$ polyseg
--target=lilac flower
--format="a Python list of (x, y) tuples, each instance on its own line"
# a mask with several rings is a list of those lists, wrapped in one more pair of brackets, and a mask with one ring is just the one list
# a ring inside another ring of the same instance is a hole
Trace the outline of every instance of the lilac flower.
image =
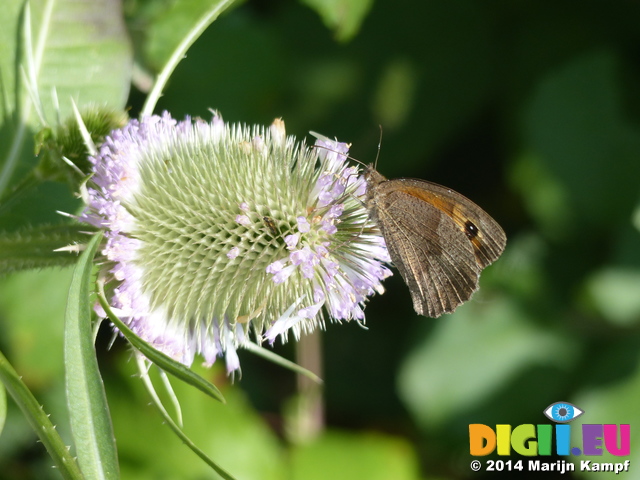
[(274, 341), (279, 335), (285, 342), (290, 331), (296, 339), (329, 321), (364, 321), (363, 308), (368, 297), (383, 290), (381, 280), (391, 274), (383, 263), (390, 261), (381, 234), (370, 218), (360, 199), (367, 187), (357, 168), (346, 165), (347, 145), (321, 138), (313, 149), (286, 136), (283, 121), (277, 120), (268, 128), (226, 124), (216, 113), (211, 122), (187, 119), (179, 123), (166, 113), (161, 116), (146, 117), (110, 134), (92, 161), (93, 174), (87, 188), (88, 205), (80, 220), (106, 230), (101, 272), (111, 284), (109, 301), (117, 313), (144, 341), (189, 366), (197, 353), (210, 365), (219, 357), (225, 357), (228, 372), (240, 368), (236, 350), (249, 342)]

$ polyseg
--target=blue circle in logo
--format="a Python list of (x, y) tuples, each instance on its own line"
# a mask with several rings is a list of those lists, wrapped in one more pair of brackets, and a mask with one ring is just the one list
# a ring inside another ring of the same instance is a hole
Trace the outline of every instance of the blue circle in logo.
[(567, 403), (561, 403), (559, 402), (553, 406), (551, 414), (554, 421), (565, 422), (571, 420), (574, 416), (574, 410), (573, 406)]

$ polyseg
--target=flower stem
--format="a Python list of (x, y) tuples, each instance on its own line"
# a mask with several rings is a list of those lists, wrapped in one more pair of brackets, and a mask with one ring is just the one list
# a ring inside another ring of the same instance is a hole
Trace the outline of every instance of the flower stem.
[(186, 55), (187, 50), (204, 31), (218, 16), (223, 11), (232, 4), (234, 0), (219, 0), (213, 3), (211, 7), (187, 33), (185, 37), (176, 48), (157, 78), (144, 104), (140, 116), (151, 115), (170, 77), (177, 65)]
[(62, 477), (66, 479), (77, 480), (84, 478), (75, 460), (72, 456), (42, 407), (2, 353), (0, 351), (0, 379), (13, 399), (23, 412), (27, 420), (34, 430), (52, 458)]
[(141, 379), (145, 388), (151, 397), (154, 404), (163, 418), (165, 422), (174, 433), (181, 439), (184, 444), (203, 460), (221, 477), (226, 480), (235, 480), (235, 478), (207, 456), (203, 451), (192, 442), (182, 429), (173, 419), (168, 413), (157, 394), (148, 374), (148, 365), (145, 358), (140, 352), (136, 352), (135, 357)]
[[(324, 426), (324, 402), (322, 386), (303, 375), (298, 374), (297, 379), (298, 394), (300, 399), (297, 420), (297, 437), (299, 441), (306, 442), (312, 440), (322, 433)], [(320, 376), (322, 375), (322, 350), (321, 333), (317, 330), (308, 335), (301, 337), (296, 349), (297, 363), (302, 367), (316, 373)]]

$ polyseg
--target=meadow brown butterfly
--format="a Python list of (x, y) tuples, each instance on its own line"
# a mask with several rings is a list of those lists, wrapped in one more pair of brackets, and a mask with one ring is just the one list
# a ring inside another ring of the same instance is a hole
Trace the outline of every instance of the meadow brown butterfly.
[(368, 166), (365, 175), (367, 190), (365, 204), (383, 234), (391, 259), (409, 288), (415, 310), (418, 314), (435, 318), (443, 314), (452, 312), (461, 304), (468, 300), (477, 289), (481, 271), (496, 260), (503, 252), (506, 242), (506, 236), (499, 224), (477, 205), (462, 195), (446, 187), (419, 179), (403, 178), (389, 180), (383, 176), (372, 166)]

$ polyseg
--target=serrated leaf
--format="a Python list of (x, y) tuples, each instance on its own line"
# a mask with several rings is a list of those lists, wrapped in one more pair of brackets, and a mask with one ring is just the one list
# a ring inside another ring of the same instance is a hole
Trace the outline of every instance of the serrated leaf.
[(81, 256), (74, 271), (68, 298), (65, 322), (65, 358), (67, 401), (69, 409), (70, 421), (79, 463), (86, 479), (119, 479), (119, 472), (115, 440), (103, 383), (99, 371), (92, 337), (90, 298), (93, 258), (102, 238), (101, 233), (94, 236)]
[(89, 237), (86, 232), (92, 228), (86, 225), (47, 225), (25, 229), (15, 232), (0, 232), (0, 276), (12, 272), (21, 270), (72, 265), (76, 263), (78, 259), (77, 254), (66, 251), (55, 251), (68, 246), (75, 246), (79, 249), (81, 244), (85, 243)]
[(98, 300), (110, 319), (130, 343), (134, 347), (157, 366), (163, 370), (190, 385), (198, 389), (209, 396), (225, 404), (225, 400), (221, 392), (211, 383), (182, 364), (154, 348), (148, 343), (140, 338), (119, 319), (111, 309), (102, 292), (99, 291)]

